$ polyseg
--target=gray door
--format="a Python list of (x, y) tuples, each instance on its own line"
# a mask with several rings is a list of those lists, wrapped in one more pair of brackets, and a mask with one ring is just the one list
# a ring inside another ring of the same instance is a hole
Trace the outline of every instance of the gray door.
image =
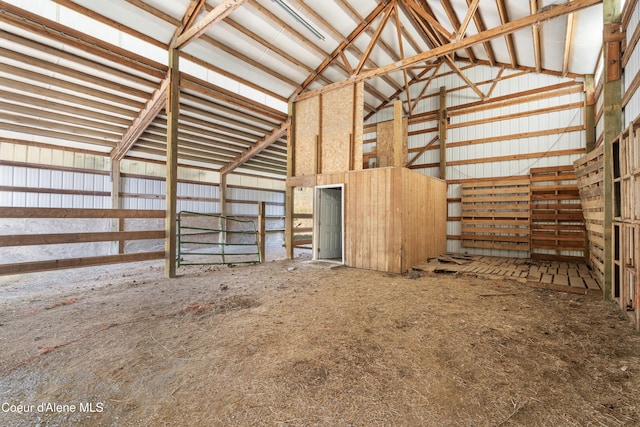
[(318, 211), (319, 215), (318, 222), (318, 245), (317, 252), (318, 254), (317, 259), (342, 259), (342, 188), (318, 188)]

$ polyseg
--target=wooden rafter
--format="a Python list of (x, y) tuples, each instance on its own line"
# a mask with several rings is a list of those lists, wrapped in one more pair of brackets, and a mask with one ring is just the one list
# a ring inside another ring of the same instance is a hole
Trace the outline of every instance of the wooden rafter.
[[(426, 92), (430, 85), (437, 75), (439, 70), (443, 63), (439, 62), (436, 67), (435, 67), (431, 70), (433, 71), (431, 75), (428, 79), (420, 93), (416, 98), (414, 102), (413, 106), (410, 106), (410, 114), (412, 114), (414, 109), (416, 108), (419, 102), (419, 101)], [(425, 70), (425, 72), (427, 71), (429, 70)]]
[[(509, 54), (512, 68), (516, 68), (518, 64), (517, 56), (513, 39), (513, 35), (510, 33), (504, 36), (507, 47)], [(509, 22), (508, 13), (504, 1), (506, 0), (496, 0), (496, 4), (498, 8), (501, 24), (504, 25)]]
[(382, 18), (365, 51), (359, 63), (354, 70), (354, 74), (359, 74), (374, 48), (395, 6), (396, 0), (391, 1), (385, 8), (384, 14)]
[(179, 36), (176, 41), (174, 46), (177, 48), (182, 48), (187, 44), (201, 36), (213, 25), (222, 20), (237, 8), (243, 4), (246, 0), (224, 0), (221, 4), (217, 6), (198, 22), (190, 27)]
[(472, 0), (469, 5), (467, 13), (458, 30), (456, 38), (458, 40), (465, 36), (469, 25), (470, 25), (471, 21), (474, 17), (478, 8), (480, 0)]
[(569, 3), (561, 4), (549, 9), (542, 10), (534, 16), (527, 16), (492, 29), (466, 37), (459, 41), (450, 43), (404, 59), (398, 63), (391, 64), (372, 70), (367, 70), (353, 77), (298, 96), (301, 100), (306, 98), (341, 87), (387, 74), (418, 63), (440, 58), (457, 50), (471, 47), (497, 37), (501, 37), (530, 26), (536, 23), (555, 18), (587, 8), (602, 2), (602, 0), (575, 0)]
[(442, 35), (448, 40), (452, 40), (454, 38), (453, 34), (449, 32), (446, 28), (442, 26), (436, 18), (435, 18), (422, 7), (421, 7), (412, 0), (404, 0), (403, 2), (407, 7), (426, 21), (437, 31)]
[[(303, 0), (289, 0), (297, 2), (295, 3), (303, 8), (305, 12), (308, 16), (312, 17), (314, 22), (320, 25), (331, 33), (338, 40), (346, 40), (344, 36), (332, 25)], [(340, 53), (339, 58), (343, 61), (339, 61), (335, 57), (331, 65), (344, 72), (347, 77), (354, 74), (354, 69), (346, 58), (346, 49), (350, 50), (356, 58), (364, 56), (363, 52), (359, 49), (353, 43), (349, 43)], [(381, 92), (371, 85), (365, 84), (366, 92), (378, 99), (382, 100), (386, 99), (386, 95)], [(345, 2), (341, 0), (338, 4), (342, 6), (348, 7), (348, 13), (352, 15), (357, 22), (363, 21), (363, 18)], [(392, 57), (396, 57), (397, 53), (392, 49), (380, 38), (378, 45), (388, 53)], [(385, 76), (384, 79), (386, 83), (395, 88), (399, 87), (396, 81), (388, 76)], [(379, 66), (369, 58), (365, 64), (371, 68), (376, 68)], [(316, 79), (322, 79), (325, 83), (330, 82), (321, 73)], [(372, 110), (372, 108), (365, 103), (365, 110)], [(365, 32), (372, 32), (370, 26), (365, 28)], [(327, 57), (323, 50), (322, 55)]]
[(445, 55), (444, 58), (447, 62), (450, 68), (451, 67), (467, 84), (481, 99), (485, 99), (485, 95), (477, 86), (477, 85), (470, 80), (455, 63), (455, 62), (449, 55)]
[(567, 74), (569, 69), (571, 54), (571, 48), (573, 39), (574, 21), (574, 14), (567, 14), (567, 20), (565, 36), (563, 60), (562, 75), (564, 78)]
[(287, 120), (278, 128), (273, 131), (273, 132), (244, 152), (233, 161), (227, 165), (220, 169), (220, 174), (224, 175), (232, 171), (246, 162), (267, 148), (276, 141), (286, 134), (290, 125), (290, 120)]
[[(402, 26), (400, 20), (399, 9), (396, 1), (394, 6), (396, 25), (397, 38), (398, 42), (398, 46), (401, 58), (405, 57), (404, 51), (402, 30)], [(409, 78), (407, 69), (403, 69), (403, 75), (405, 87), (406, 95), (406, 101), (408, 106), (412, 105), (411, 104), (411, 96), (409, 82)]]
[[(540, 22), (536, 22), (531, 26), (533, 41), (533, 49), (535, 60), (535, 69), (538, 74), (541, 71), (542, 67), (540, 35)], [(537, 15), (538, 9), (537, 0), (530, 0), (530, 12), (532, 16)]]
[(505, 69), (504, 67), (501, 67), (495, 79), (493, 79), (491, 86), (489, 90), (486, 95), (486, 98), (490, 98), (497, 84), (501, 79)]
[(439, 38), (436, 32), (426, 19), (422, 16), (427, 13), (425, 10), (412, 2), (411, 0), (402, 0), (401, 6), (405, 8), (408, 16), (413, 22), (416, 27), (422, 30), (421, 34), (426, 43), (431, 47), (442, 45), (441, 36)]
[(139, 31), (132, 29), (121, 24), (116, 21), (69, 0), (52, 0), (56, 3), (69, 9), (89, 17), (97, 21), (105, 24), (138, 38), (152, 45), (159, 47), (163, 49), (167, 49), (168, 45), (159, 41), (152, 37)]
[[(461, 28), (462, 26), (450, 2), (450, 0), (442, 0), (440, 3), (448, 17), (453, 28)], [(467, 55), (472, 62), (474, 62), (476, 58), (471, 48), (465, 48)], [(453, 42), (461, 40), (463, 38), (454, 38), (452, 41)]]
[[(489, 41), (483, 43), (483, 46), (487, 55), (489, 62), (492, 66), (496, 66), (496, 61), (495, 56), (493, 50)], [(484, 22), (480, 13), (475, 13), (473, 16), (474, 22), (478, 32), (486, 31), (486, 26)], [(471, 0), (467, 0), (467, 4), (471, 4)]]
[(125, 132), (119, 143), (113, 149), (110, 154), (112, 159), (117, 160), (121, 160), (159, 113), (165, 106), (166, 102), (167, 90), (169, 83), (169, 78), (165, 78), (161, 83), (159, 88), (153, 92), (151, 98), (140, 112), (132, 124)]
[[(120, 160), (124, 158), (127, 153), (166, 105), (170, 80), (169, 72), (166, 77), (162, 80), (158, 89), (153, 92), (151, 97), (135, 119), (132, 124), (125, 132), (121, 140), (111, 152), (111, 158), (114, 160)], [(199, 0), (190, 4), (182, 20), (182, 25), (178, 26), (172, 38), (170, 45), (174, 46), (177, 40), (186, 30), (190, 28), (206, 2), (205, 0)], [(175, 81), (179, 81), (176, 77)]]
[(294, 97), (298, 95), (304, 90), (325, 70), (334, 62), (336, 58), (364, 32), (371, 22), (373, 22), (386, 7), (382, 4), (378, 4), (370, 14), (363, 20), (356, 27), (347, 38), (343, 40), (331, 54), (316, 68), (315, 72), (310, 74), (302, 84), (300, 88), (293, 93), (291, 97)]
[[(446, 55), (442, 58), (449, 64), (450, 68), (454, 70), (478, 95), (482, 100), (486, 96), (481, 92), (475, 84), (469, 80), (455, 63), (454, 59), (453, 59), (448, 55)], [(414, 18), (418, 21), (417, 24), (428, 34), (429, 32), (424, 23), (419, 21), (415, 15)], [(441, 46), (438, 40), (434, 40), (437, 46)], [(415, 106), (408, 105), (411, 112)], [(475, 10), (477, 10), (478, 4), (475, 5)]]
[(432, 140), (423, 147), (416, 154), (411, 161), (410, 161), (404, 166), (407, 167), (413, 165), (418, 158), (439, 140), (439, 135), (436, 135), (436, 136), (432, 138)]
[(140, 55), (135, 54), (123, 48), (116, 46), (98, 38), (90, 36), (80, 31), (61, 24), (0, 0), (0, 22), (4, 22), (32, 33), (64, 44), (99, 57), (121, 64), (150, 76), (163, 79), (167, 70), (167, 66)]

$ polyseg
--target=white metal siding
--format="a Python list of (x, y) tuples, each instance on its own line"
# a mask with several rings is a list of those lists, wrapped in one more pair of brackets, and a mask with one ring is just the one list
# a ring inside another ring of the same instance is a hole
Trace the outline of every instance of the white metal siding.
[[(627, 92), (633, 80), (640, 72), (640, 42), (634, 48), (624, 70), (623, 76), (624, 80), (624, 91)], [(640, 90), (637, 90), (631, 97), (624, 110), (624, 123), (623, 127), (627, 128), (633, 120), (640, 116)], [(640, 23), (640, 3), (636, 3), (632, 16), (629, 22), (629, 28), (626, 29), (627, 44), (629, 44), (633, 35)]]

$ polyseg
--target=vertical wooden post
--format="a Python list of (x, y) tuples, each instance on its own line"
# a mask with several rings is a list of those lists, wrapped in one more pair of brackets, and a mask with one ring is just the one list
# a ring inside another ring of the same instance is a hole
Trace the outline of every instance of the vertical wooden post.
[[(612, 291), (613, 275), (613, 253), (612, 234), (614, 205), (613, 200), (613, 143), (622, 130), (622, 109), (621, 105), (622, 93), (622, 86), (619, 55), (620, 51), (619, 41), (604, 41), (604, 56), (607, 60), (604, 70), (603, 104), (604, 120), (604, 184), (604, 269), (604, 282), (603, 294), (605, 299), (612, 300), (614, 296)], [(620, 0), (603, 0), (603, 14), (606, 39), (606, 29), (621, 23), (621, 7)]]
[(403, 158), (403, 144), (404, 140), (403, 129), (403, 110), (402, 112), (403, 102), (400, 100), (394, 102), (393, 134), (393, 167), (400, 167), (404, 166), (406, 159)]
[[(227, 215), (227, 174), (220, 174), (220, 185), (219, 189), (220, 197), (220, 215), (224, 217)], [(219, 219), (218, 230), (226, 230), (227, 225), (225, 217)], [(222, 244), (226, 243), (226, 231), (220, 231), (218, 241)]]
[(440, 87), (439, 102), (439, 119), (438, 126), (439, 136), (440, 158), (440, 178), (446, 181), (446, 150), (447, 128), (446, 98), (446, 88), (444, 87)]
[(167, 140), (166, 163), (166, 206), (165, 229), (165, 276), (168, 278), (176, 278), (176, 264), (177, 244), (176, 240), (177, 192), (177, 168), (178, 146), (178, 131), (180, 84), (179, 73), (179, 50), (172, 47), (169, 51), (169, 77), (170, 81), (167, 93), (167, 103), (166, 107), (167, 119)]
[[(294, 188), (287, 179), (285, 191), (285, 237), (286, 259), (293, 259), (294, 255), (293, 239), (294, 213), (294, 198), (293, 194)], [(295, 107), (294, 103), (290, 102), (288, 107), (291, 124), (288, 130), (287, 143), (287, 178), (295, 177), (295, 130), (296, 126)]]
[(323, 110), (323, 98), (322, 94), (318, 94), (319, 106), (318, 112), (319, 118), (318, 124), (319, 123), (318, 133), (316, 139), (316, 169), (315, 174), (322, 174), (323, 166)]
[[(111, 180), (111, 205), (112, 209), (121, 209), (121, 197), (120, 199), (121, 187), (120, 161), (112, 158), (111, 161), (111, 172), (110, 176)], [(111, 253), (114, 254), (119, 254), (124, 253), (124, 240), (112, 242)], [(111, 231), (124, 231), (124, 218), (120, 218), (118, 219), (112, 219), (112, 224)]]
[(584, 120), (586, 131), (586, 144), (587, 152), (591, 152), (595, 147), (596, 140), (595, 123), (595, 90), (594, 75), (585, 75), (585, 81), (584, 85), (585, 93), (585, 106), (584, 113), (585, 115)]
[(266, 250), (266, 204), (263, 200), (258, 203), (258, 248), (260, 260), (263, 264), (265, 262)]
[[(354, 160), (355, 154), (355, 147), (356, 131), (362, 123), (357, 123), (358, 99), (358, 86), (359, 85), (355, 84), (351, 86), (353, 90), (352, 105), (352, 129), (350, 137), (349, 146), (350, 150), (349, 165), (349, 169), (350, 171), (355, 169), (355, 164)], [(362, 164), (362, 161), (359, 162)]]

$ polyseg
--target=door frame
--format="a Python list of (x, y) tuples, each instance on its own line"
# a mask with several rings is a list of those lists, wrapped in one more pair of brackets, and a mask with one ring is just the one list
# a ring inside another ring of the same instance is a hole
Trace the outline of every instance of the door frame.
[[(313, 212), (313, 227), (312, 250), (312, 260), (322, 260), (328, 262), (335, 262), (344, 265), (345, 263), (345, 220), (344, 183), (338, 184), (319, 185), (314, 187)], [(329, 259), (318, 258), (318, 248), (320, 237), (320, 227), (318, 223), (320, 218), (320, 203), (319, 203), (321, 191), (325, 189), (339, 189), (341, 197), (340, 199), (341, 207), (341, 261), (336, 261)]]

